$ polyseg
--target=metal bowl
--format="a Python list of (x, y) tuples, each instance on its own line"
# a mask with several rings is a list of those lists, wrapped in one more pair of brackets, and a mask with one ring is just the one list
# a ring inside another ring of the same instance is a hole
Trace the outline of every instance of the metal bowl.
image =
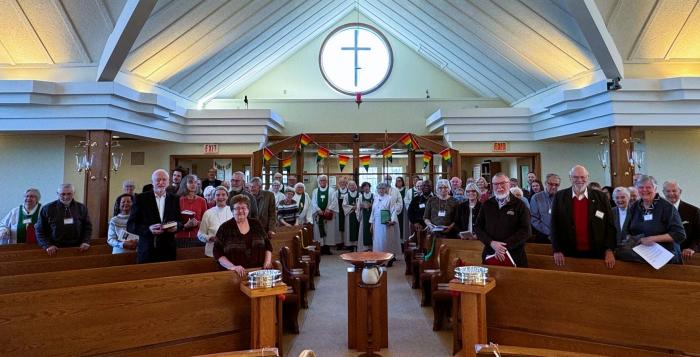
[(248, 283), (251, 289), (258, 288), (270, 288), (274, 286), (278, 283), (282, 281), (281, 271), (273, 269), (262, 269), (264, 270), (259, 270), (248, 273)]
[(488, 276), (488, 268), (483, 267), (479, 266), (464, 266), (455, 268), (454, 273), (455, 273), (454, 277), (464, 284), (477, 285), (485, 286), (487, 282)]

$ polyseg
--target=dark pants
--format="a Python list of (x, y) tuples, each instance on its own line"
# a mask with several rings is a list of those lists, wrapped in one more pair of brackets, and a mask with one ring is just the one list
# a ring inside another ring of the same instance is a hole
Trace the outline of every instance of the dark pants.
[(170, 261), (176, 260), (176, 243), (173, 236), (164, 236), (162, 235), (158, 237), (149, 239), (140, 238), (139, 241), (137, 253), (137, 263), (146, 263)]

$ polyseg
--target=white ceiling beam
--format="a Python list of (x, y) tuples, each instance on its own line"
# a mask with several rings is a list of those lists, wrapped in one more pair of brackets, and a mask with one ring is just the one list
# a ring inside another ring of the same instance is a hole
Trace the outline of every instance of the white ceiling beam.
[(623, 60), (608, 30), (604, 20), (594, 0), (567, 0), (567, 4), (572, 15), (576, 20), (594, 55), (601, 69), (607, 78), (611, 79), (624, 77)]
[(115, 26), (106, 43), (99, 62), (97, 74), (97, 81), (113, 81), (123, 64), (139, 34), (156, 4), (157, 0), (128, 0), (116, 22)]

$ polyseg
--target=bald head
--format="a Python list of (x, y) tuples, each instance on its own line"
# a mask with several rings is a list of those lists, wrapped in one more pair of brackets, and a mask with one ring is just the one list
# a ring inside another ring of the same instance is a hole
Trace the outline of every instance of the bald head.
[(574, 193), (578, 194), (582, 194), (586, 189), (588, 184), (589, 178), (589, 174), (588, 170), (584, 167), (580, 165), (576, 165), (570, 170), (569, 175)]
[(681, 197), (682, 190), (680, 186), (676, 180), (670, 180), (663, 183), (663, 193), (665, 198), (670, 202), (675, 205), (680, 201)]

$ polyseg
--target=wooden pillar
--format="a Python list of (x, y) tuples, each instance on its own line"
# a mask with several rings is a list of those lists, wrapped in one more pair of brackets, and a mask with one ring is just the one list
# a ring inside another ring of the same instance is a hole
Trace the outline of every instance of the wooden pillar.
[(361, 182), (359, 180), (360, 171), (359, 173), (360, 164), (360, 158), (359, 160), (360, 152), (360, 147), (359, 142), (355, 141), (352, 145), (353, 149), (353, 172), (354, 180), (357, 184), (359, 190), (359, 185), (361, 185)]
[(303, 176), (305, 159), (304, 154), (305, 156), (304, 146), (303, 148), (300, 144), (300, 148), (297, 154), (296, 159), (296, 170), (297, 182), (299, 182), (303, 183)]
[(435, 174), (434, 169), (434, 154), (435, 156), (434, 152), (433, 155), (431, 155), (429, 163), (428, 178), (432, 183), (433, 184), (433, 188), (435, 188), (436, 183), (434, 177)]
[(450, 179), (453, 177), (460, 177), (461, 179), (461, 158), (458, 150), (452, 149), (450, 149), (451, 158), (452, 158), (450, 167), (449, 171), (450, 175), (451, 176), (447, 178)]
[(415, 150), (412, 150), (408, 152), (408, 161), (407, 174), (405, 179), (405, 183), (407, 187), (412, 187), (412, 177), (417, 174), (416, 173), (416, 159)]
[(251, 162), (252, 174), (253, 177), (261, 177), (262, 175), (263, 159), (263, 155), (262, 150), (254, 151), (251, 160), (253, 161)]
[(284, 283), (270, 288), (260, 288), (252, 289), (241, 281), (240, 287), (241, 291), (251, 299), (251, 349), (256, 349), (275, 346), (277, 342), (277, 324), (283, 323), (277, 320), (277, 295), (285, 294), (287, 287)]
[(460, 305), (462, 341), (463, 349), (459, 352), (459, 356), (469, 357), (476, 356), (474, 345), (488, 343), (487, 332), (486, 309), (486, 294), (495, 287), (495, 280), (490, 278), (485, 286), (463, 284), (456, 280), (449, 281), (449, 290), (460, 292)]
[(87, 208), (93, 227), (91, 239), (105, 238), (107, 235), (108, 223), (110, 215), (109, 186), (111, 162), (111, 149), (112, 131), (88, 131), (86, 138), (91, 145), (88, 148), (88, 155), (93, 157), (93, 162), (90, 170), (85, 173), (85, 179), (84, 202)]
[(617, 126), (609, 128), (609, 147), (611, 183), (613, 187), (622, 186), (628, 187), (632, 185), (633, 180), (634, 168), (630, 166), (627, 160), (627, 151), (633, 151), (632, 132), (632, 126)]

